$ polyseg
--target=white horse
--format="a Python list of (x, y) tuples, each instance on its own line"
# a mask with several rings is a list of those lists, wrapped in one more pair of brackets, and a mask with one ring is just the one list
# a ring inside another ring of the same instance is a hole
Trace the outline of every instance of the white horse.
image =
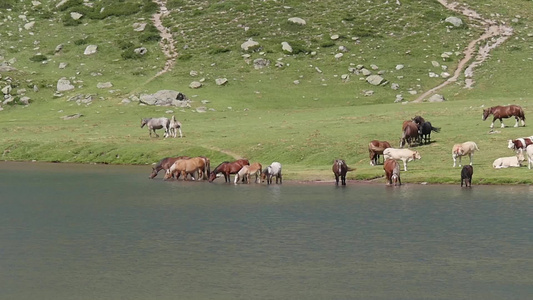
[(453, 167), (455, 167), (457, 158), (459, 159), (459, 166), (461, 166), (461, 160), (462, 156), (468, 155), (470, 158), (470, 165), (472, 165), (473, 161), (473, 155), (475, 150), (479, 151), (479, 149), (476, 143), (471, 141), (470, 141), (459, 144), (455, 144), (452, 149)]
[(152, 136), (152, 132), (157, 136), (155, 137), (159, 137), (160, 136), (156, 133), (156, 129), (164, 129), (165, 131), (164, 138), (165, 136), (165, 138), (169, 136), (169, 131), (170, 121), (169, 119), (164, 117), (159, 117), (161, 118), (145, 118), (141, 119), (141, 128), (142, 128), (146, 125), (148, 128), (150, 137)]
[(169, 135), (175, 138), (176, 138), (176, 129), (178, 129), (180, 137), (181, 138), (183, 137), (182, 134), (181, 128), (182, 124), (180, 122), (176, 120), (175, 116), (173, 115), (170, 121), (169, 128)]
[(279, 184), (282, 184), (282, 167), (280, 163), (278, 162), (273, 162), (272, 164), (263, 170), (261, 175), (262, 179), (263, 180), (267, 179), (267, 184), (271, 184), (272, 182), (272, 177), (276, 177), (276, 184), (278, 184), (278, 178), (279, 180)]

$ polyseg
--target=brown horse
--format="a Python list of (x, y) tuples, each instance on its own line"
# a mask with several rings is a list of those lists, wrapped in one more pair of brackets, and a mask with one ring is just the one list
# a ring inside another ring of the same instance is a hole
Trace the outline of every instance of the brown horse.
[(148, 177), (151, 179), (155, 178), (160, 170), (168, 170), (173, 165), (176, 160), (181, 159), (187, 159), (190, 157), (186, 156), (180, 156), (178, 157), (168, 157), (164, 158), (158, 162), (155, 166), (152, 167), (152, 172), (150, 176)]
[(245, 165), (249, 165), (249, 161), (246, 159), (240, 159), (233, 162), (229, 162), (227, 161), (223, 162), (216, 167), (210, 174), (209, 178), (209, 182), (211, 182), (216, 179), (218, 173), (222, 173), (224, 175), (225, 181), (226, 182), (230, 182), (230, 174), (235, 174)]
[(516, 121), (514, 127), (518, 127), (519, 122), (520, 120), (522, 124), (525, 128), (525, 117), (523, 109), (517, 105), (509, 105), (507, 106), (497, 106), (491, 107), (487, 109), (483, 109), (483, 114), (482, 121), (486, 120), (489, 115), (492, 114), (493, 118), (490, 128), (493, 128), (495, 120), (499, 119), (501, 125), (501, 129), (505, 127), (502, 120), (504, 118), (515, 117)]
[(387, 181), (388, 181), (387, 185), (392, 185), (394, 181), (394, 185), (401, 185), (400, 172), (400, 168), (399, 164), (396, 160), (392, 159), (386, 159), (384, 163), (384, 169)]
[(204, 172), (205, 168), (205, 162), (203, 158), (199, 157), (195, 157), (187, 159), (178, 159), (167, 171), (165, 175), (164, 179), (168, 179), (175, 176), (178, 180), (181, 174), (183, 176), (183, 180), (187, 180), (187, 175), (191, 175), (192, 179), (195, 180), (195, 174), (197, 173), (198, 177)]
[(370, 165), (375, 166), (379, 161), (379, 156), (383, 154), (383, 152), (386, 148), (390, 148), (391, 146), (389, 142), (385, 141), (372, 140), (369, 144), (368, 146), (370, 161)]
[(332, 169), (333, 172), (335, 176), (336, 184), (337, 186), (339, 183), (339, 178), (341, 179), (341, 183), (342, 185), (346, 185), (346, 175), (348, 171), (353, 171), (354, 169), (348, 167), (346, 163), (343, 159), (336, 159), (333, 164)]
[(402, 128), (403, 132), (402, 136), (400, 140), (400, 148), (404, 147), (406, 143), (408, 143), (410, 148), (413, 142), (419, 142), (420, 135), (419, 134), (418, 126), (414, 121), (408, 120), (409, 121), (404, 121)]

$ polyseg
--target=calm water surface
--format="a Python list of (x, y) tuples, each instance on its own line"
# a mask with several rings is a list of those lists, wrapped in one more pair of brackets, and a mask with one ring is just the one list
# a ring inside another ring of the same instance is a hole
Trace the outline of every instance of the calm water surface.
[(383, 184), (350, 184), (345, 188), (335, 186), (286, 183), (280, 186), (226, 184), (219, 178), (212, 184), (204, 182), (165, 182), (159, 177), (149, 181), (150, 166), (101, 166), (2, 162), (0, 169), (0, 299), (533, 299), (533, 273), (532, 186), (478, 186), (468, 189), (452, 186), (407, 185), (400, 187), (387, 187)]

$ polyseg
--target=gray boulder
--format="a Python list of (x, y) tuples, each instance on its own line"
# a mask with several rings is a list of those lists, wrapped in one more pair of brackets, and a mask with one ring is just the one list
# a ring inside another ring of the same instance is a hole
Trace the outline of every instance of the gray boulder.
[(71, 84), (70, 80), (67, 79), (63, 77), (64, 78), (62, 78), (58, 80), (56, 88), (57, 92), (63, 92), (67, 91), (72, 90), (75, 88), (74, 85)]
[(447, 17), (445, 20), (445, 22), (450, 24), (454, 26), (455, 27), (461, 27), (463, 25), (463, 21), (459, 18), (457, 17), (453, 17), (453, 16), (451, 17)]
[(85, 50), (84, 53), (86, 55), (91, 55), (96, 53), (97, 51), (98, 46), (96, 45), (88, 45)]
[(381, 84), (384, 80), (380, 75), (371, 75), (366, 78), (366, 81), (372, 85), (374, 85), (376, 86)]
[(164, 106), (187, 107), (191, 106), (190, 105), (190, 101), (183, 93), (171, 90), (161, 90), (153, 94), (144, 94), (140, 95), (139, 102), (143, 104), (149, 105)]
[(249, 39), (249, 40), (241, 44), (241, 49), (245, 51), (254, 51), (258, 49), (260, 47), (258, 42), (254, 41), (251, 39)]
[(297, 17), (292, 17), (288, 19), (288, 21), (294, 24), (302, 25), (306, 25), (306, 21), (304, 19)]
[(265, 67), (268, 67), (270, 63), (270, 61), (266, 59), (262, 58), (258, 58), (253, 61), (254, 68), (257, 69), (261, 69)]
[(282, 51), (289, 53), (292, 53), (293, 51), (293, 49), (288, 42), (283, 42), (281, 43), (282, 47)]
[(428, 102), (442, 102), (446, 101), (446, 100), (443, 95), (437, 94), (435, 94), (431, 96), (428, 100)]

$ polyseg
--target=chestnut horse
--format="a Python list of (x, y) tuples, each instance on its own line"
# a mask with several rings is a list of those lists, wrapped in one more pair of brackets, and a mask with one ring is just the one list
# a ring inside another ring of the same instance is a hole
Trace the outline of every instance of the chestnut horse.
[(152, 167), (152, 172), (150, 176), (148, 177), (151, 179), (155, 178), (160, 170), (168, 170), (174, 163), (176, 161), (179, 159), (187, 159), (191, 157), (185, 156), (180, 156), (178, 157), (168, 157), (164, 158), (158, 162), (155, 166)]
[(394, 182), (394, 185), (401, 185), (400, 172), (400, 168), (399, 164), (396, 160), (392, 159), (386, 159), (383, 166), (385, 173), (386, 178), (388, 182), (387, 184), (391, 186)]
[(379, 156), (383, 154), (383, 152), (386, 148), (390, 148), (391, 146), (389, 142), (385, 141), (372, 140), (369, 144), (368, 146), (370, 161), (370, 165), (375, 166), (379, 161)]
[(231, 162), (225, 161), (218, 165), (210, 174), (209, 178), (209, 182), (211, 182), (216, 179), (218, 173), (222, 173), (224, 175), (225, 181), (226, 182), (230, 182), (230, 174), (235, 174), (245, 165), (249, 165), (249, 161), (246, 159), (241, 159)]
[(199, 178), (203, 173), (205, 169), (205, 160), (200, 157), (195, 157), (187, 159), (180, 159), (176, 160), (172, 166), (166, 171), (164, 179), (168, 179), (175, 176), (177, 180), (181, 176), (179, 175), (183, 175), (183, 180), (187, 180), (187, 175), (191, 175), (192, 180), (196, 180), (195, 177), (195, 173), (198, 173), (197, 178)]
[(336, 184), (337, 186), (339, 183), (339, 178), (341, 179), (341, 183), (342, 185), (346, 185), (346, 175), (348, 171), (353, 171), (354, 169), (348, 167), (346, 163), (343, 159), (336, 159), (333, 164), (332, 169), (333, 172), (335, 176)]
[(406, 143), (408, 143), (410, 148), (414, 140), (414, 142), (419, 142), (419, 138), (420, 138), (418, 126), (414, 121), (408, 120), (409, 121), (404, 121), (402, 128), (403, 132), (402, 136), (400, 140), (400, 148), (404, 147)]
[(529, 145), (533, 144), (533, 136), (529, 136), (531, 137), (526, 137), (514, 139), (512, 140), (508, 140), (508, 148), (517, 151), (517, 152), (526, 149)]
[(499, 119), (501, 125), (501, 129), (505, 127), (502, 120), (504, 118), (515, 117), (516, 121), (514, 127), (518, 127), (519, 122), (520, 120), (522, 124), (525, 128), (525, 117), (523, 109), (517, 105), (509, 105), (507, 106), (497, 106), (491, 107), (487, 109), (483, 109), (483, 114), (482, 121), (486, 120), (489, 115), (492, 114), (493, 118), (490, 128), (493, 128), (495, 120)]

